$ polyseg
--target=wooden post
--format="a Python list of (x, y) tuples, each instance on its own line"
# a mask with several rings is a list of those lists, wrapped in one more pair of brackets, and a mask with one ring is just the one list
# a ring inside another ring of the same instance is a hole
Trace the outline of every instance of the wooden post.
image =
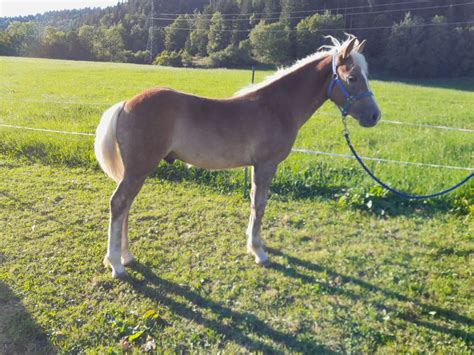
[[(248, 181), (248, 167), (245, 167), (244, 170), (244, 187), (243, 191), (244, 199), (247, 195)], [(254, 84), (255, 74), (255, 68), (256, 67), (252, 66), (252, 72), (251, 83)]]

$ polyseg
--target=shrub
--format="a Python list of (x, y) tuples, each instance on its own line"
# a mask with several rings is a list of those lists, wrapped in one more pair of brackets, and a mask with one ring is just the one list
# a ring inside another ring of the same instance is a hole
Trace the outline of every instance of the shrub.
[(142, 50), (134, 52), (129, 50), (125, 50), (127, 51), (124, 51), (126, 58), (127, 63), (144, 64), (148, 61), (150, 53), (149, 51), (142, 51)]
[(183, 65), (181, 55), (181, 50), (180, 52), (172, 51), (168, 51), (166, 50), (162, 52), (154, 59), (153, 64), (156, 65), (167, 66), (180, 67)]
[(238, 67), (244, 65), (250, 65), (253, 61), (250, 54), (250, 44), (248, 40), (240, 42), (238, 46), (230, 45), (223, 50), (211, 54), (210, 57), (212, 67)]

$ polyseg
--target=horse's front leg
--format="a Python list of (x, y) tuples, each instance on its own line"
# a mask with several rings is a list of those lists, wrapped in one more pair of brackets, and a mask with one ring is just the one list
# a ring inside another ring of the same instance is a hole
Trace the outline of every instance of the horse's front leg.
[(268, 192), (272, 179), (275, 174), (278, 165), (273, 163), (272, 164), (266, 163), (253, 166), (252, 171), (252, 184), (250, 198), (251, 196), (251, 209), (249, 223), (247, 230), (248, 241), (247, 242), (247, 251), (254, 256), (257, 264), (263, 264), (267, 262), (268, 257), (263, 248), (263, 243), (260, 235), (261, 223), (268, 197)]

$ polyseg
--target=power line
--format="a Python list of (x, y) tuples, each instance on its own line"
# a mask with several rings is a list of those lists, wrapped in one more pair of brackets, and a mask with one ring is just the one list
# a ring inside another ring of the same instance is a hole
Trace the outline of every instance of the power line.
[[(387, 10), (383, 10), (367, 12), (361, 12), (345, 13), (344, 16), (350, 16), (369, 15), (389, 13), (396, 12), (403, 12), (423, 10), (427, 9), (431, 9), (450, 8), (459, 6), (470, 5), (474, 4), (474, 1), (458, 4), (453, 4), (432, 6), (428, 6), (412, 8), (395, 9)], [(244, 19), (224, 19), (221, 21), (228, 22), (242, 22), (251, 20), (251, 18), (246, 18)], [(153, 20), (168, 21), (175, 21), (175, 18), (154, 17)], [(311, 15), (306, 16), (288, 16), (283, 19), (303, 19)], [(270, 18), (266, 18), (263, 20), (279, 20), (281, 17), (272, 17)], [(204, 21), (209, 22), (213, 19), (207, 18), (202, 18), (197, 21)], [(314, 14), (321, 13), (319, 12), (314, 12)]]
[[(341, 31), (346, 31), (346, 28), (327, 28), (323, 29), (302, 29), (298, 30), (294, 29), (274, 30), (264, 29), (263, 32), (274, 32), (278, 33), (285, 32), (296, 32), (300, 31), (311, 32)], [(425, 27), (433, 27), (444, 26), (459, 25), (474, 24), (474, 20), (470, 21), (458, 22), (432, 23), (415, 25), (411, 25), (406, 28)], [(351, 31), (365, 30), (369, 30), (392, 29), (393, 25), (389, 26), (380, 26), (358, 27), (352, 27)], [(251, 29), (222, 29), (219, 31), (226, 32), (251, 32)], [(188, 27), (186, 28), (179, 28), (173, 27), (173, 30), (194, 31), (194, 30), (208, 32), (208, 29), (197, 29)], [(156, 28), (164, 29), (168, 28), (168, 26), (157, 26)]]
[[(347, 7), (323, 8), (314, 9), (310, 10), (302, 10), (290, 11), (293, 13), (311, 13), (323, 11), (335, 11), (356, 9), (365, 8), (372, 8), (384, 6), (394, 6), (410, 4), (414, 4), (429, 3), (429, 0), (422, 0), (418, 1), (407, 1), (395, 3), (385, 4), (363, 5)], [(273, 15), (280, 14), (280, 12), (254, 12), (250, 13), (222, 13), (221, 16), (240, 16), (263, 15)], [(188, 13), (161, 13), (159, 15), (168, 16), (193, 15)], [(211, 17), (213, 14), (202, 14), (202, 16), (207, 16)]]

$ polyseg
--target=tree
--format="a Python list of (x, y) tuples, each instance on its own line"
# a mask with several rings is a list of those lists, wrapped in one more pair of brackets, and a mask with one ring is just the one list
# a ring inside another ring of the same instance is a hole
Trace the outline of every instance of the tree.
[(6, 35), (10, 44), (10, 48), (12, 49), (12, 54), (16, 55), (25, 56), (33, 56), (39, 53), (38, 42), (39, 32), (37, 26), (32, 22), (10, 22), (6, 30), (7, 34)]
[(424, 20), (419, 17), (414, 17), (408, 12), (400, 23), (393, 25), (390, 34), (385, 51), (385, 64), (387, 69), (392, 74), (407, 77), (415, 77), (419, 76), (420, 65), (420, 60), (423, 54), (420, 44), (424, 41), (424, 27), (423, 29)]
[(281, 0), (281, 5), (280, 22), (293, 29), (299, 21), (298, 17), (302, 18), (301, 17), (302, 11), (307, 11), (310, 7), (310, 0)]
[[(154, 27), (153, 28), (149, 28), (150, 36), (153, 39), (152, 48), (151, 58), (155, 58), (153, 57), (158, 53), (162, 52), (165, 48), (165, 32), (162, 28), (158, 28)], [(150, 32), (153, 31), (153, 33)], [(146, 47), (141, 47), (144, 48)]]
[(431, 20), (432, 26), (425, 28), (425, 35), (423, 43), (421, 44), (422, 50), (422, 56), (423, 62), (420, 68), (419, 75), (425, 77), (446, 76), (448, 73), (448, 57), (450, 49), (451, 38), (449, 29), (446, 25), (445, 27), (446, 19), (442, 16), (435, 15)]
[(0, 55), (14, 55), (14, 50), (11, 45), (10, 40), (8, 36), (6, 31), (0, 31)]
[(189, 25), (188, 21), (185, 16), (181, 15), (176, 18), (176, 20), (172, 24), (165, 28), (165, 48), (169, 51), (178, 51), (184, 48), (186, 41), (188, 37), (189, 31), (188, 32)]
[(344, 31), (339, 29), (344, 28), (344, 19), (342, 15), (332, 15), (328, 10), (322, 14), (317, 13), (317, 14), (310, 16), (300, 21), (296, 27), (296, 36), (297, 48), (296, 53), (299, 58), (303, 57), (315, 52), (320, 47), (326, 43), (324, 36), (331, 35), (337, 38), (342, 36)]
[(448, 58), (448, 65), (451, 70), (451, 74), (457, 76), (471, 76), (474, 71), (474, 26), (469, 26), (464, 28), (460, 27), (455, 28), (451, 33), (452, 45)]
[(99, 45), (100, 51), (97, 55), (97, 59), (106, 61), (110, 61), (121, 62), (125, 61), (124, 45), (123, 40), (121, 34), (121, 25), (117, 25), (110, 28), (100, 30)]
[(225, 24), (224, 19), (220, 12), (215, 12), (212, 17), (210, 22), (208, 38), (207, 50), (208, 54), (222, 50), (229, 44), (230, 34), (227, 30)]
[(291, 57), (291, 51), (290, 32), (288, 27), (280, 23), (266, 24), (262, 21), (250, 32), (250, 42), (253, 54), (258, 61), (269, 64), (277, 64), (279, 65), (288, 63)]
[(263, 13), (264, 13), (263, 20), (265, 20), (267, 24), (268, 23), (273, 22), (277, 23), (278, 16), (281, 10), (281, 6), (280, 1), (272, 0), (264, 0), (264, 4)]
[[(365, 25), (365, 27), (378, 27), (378, 30), (372, 30), (360, 31), (359, 38), (367, 39), (367, 45), (364, 51), (364, 55), (370, 58), (371, 65), (379, 66), (383, 66), (384, 52), (385, 48), (390, 32), (390, 28), (392, 21), (387, 14), (378, 14), (370, 17), (369, 23)], [(361, 23), (361, 25), (358, 24), (357, 26), (364, 27)]]
[(41, 47), (40, 52), (41, 56), (49, 58), (60, 58), (64, 59), (69, 57), (69, 48), (68, 44), (66, 40), (66, 33), (62, 31), (58, 31), (55, 27), (47, 26), (43, 32), (41, 38)]
[(122, 29), (120, 25), (117, 25), (110, 28), (98, 28), (91, 26), (82, 26), (79, 31), (79, 40), (85, 45), (87, 45), (93, 59), (103, 61), (125, 61), (126, 57), (124, 45), (121, 33)]
[(66, 42), (68, 46), (68, 59), (85, 60), (89, 60), (93, 59), (88, 44), (84, 43), (79, 36), (78, 31), (71, 31), (66, 34)]
[(194, 30), (190, 34), (185, 46), (187, 52), (192, 55), (205, 56), (207, 53), (208, 37), (209, 21), (205, 17), (200, 14), (195, 14), (194, 21)]
[(95, 42), (96, 34), (96, 29), (92, 26), (86, 25), (82, 25), (84, 26), (81, 26), (78, 32), (78, 40), (80, 44), (80, 45), (84, 50), (86, 58), (82, 58), (85, 59), (94, 60), (93, 47), (93, 43)]

